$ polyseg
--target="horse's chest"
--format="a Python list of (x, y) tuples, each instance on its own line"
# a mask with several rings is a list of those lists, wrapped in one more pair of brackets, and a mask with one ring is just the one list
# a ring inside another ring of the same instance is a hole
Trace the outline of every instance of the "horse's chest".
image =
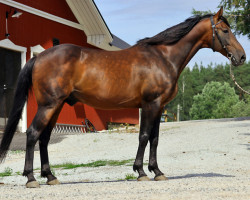
[(162, 95), (162, 99), (161, 101), (163, 105), (164, 103), (164, 105), (168, 103), (173, 100), (176, 96), (178, 92), (178, 84), (173, 84), (172, 87), (167, 88)]
[(153, 101), (157, 99), (161, 99), (162, 102), (166, 103), (170, 101), (175, 97), (177, 93), (177, 89), (176, 84), (169, 82), (163, 82), (160, 84), (149, 84), (151, 85), (146, 88), (148, 89), (145, 89), (142, 96), (144, 101), (149, 102)]

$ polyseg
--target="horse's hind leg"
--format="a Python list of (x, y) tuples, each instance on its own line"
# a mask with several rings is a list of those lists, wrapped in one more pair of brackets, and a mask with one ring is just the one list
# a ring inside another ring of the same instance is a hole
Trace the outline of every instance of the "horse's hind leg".
[(47, 149), (51, 134), (52, 130), (55, 125), (61, 110), (63, 106), (63, 103), (56, 111), (49, 123), (40, 136), (39, 139), (40, 156), (41, 160), (41, 176), (47, 178), (47, 184), (52, 185), (60, 184), (56, 177), (53, 175), (50, 169), (48, 153), (48, 149)]
[(27, 176), (28, 180), (26, 186), (27, 187), (39, 187), (39, 185), (35, 178), (34, 179), (33, 170), (34, 149), (36, 143), (40, 136), (42, 132), (46, 127), (54, 114), (58, 107), (59, 106), (39, 106), (36, 115), (33, 120), (32, 123), (28, 129), (27, 132), (26, 153), (24, 171), (22, 175)]

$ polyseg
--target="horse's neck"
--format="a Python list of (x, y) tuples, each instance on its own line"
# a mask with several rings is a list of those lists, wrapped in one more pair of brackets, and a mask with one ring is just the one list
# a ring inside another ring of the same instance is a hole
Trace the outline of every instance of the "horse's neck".
[(178, 77), (187, 64), (197, 52), (199, 49), (210, 46), (209, 45), (209, 41), (206, 41), (207, 36), (207, 30), (203, 27), (205, 27), (203, 23), (208, 23), (206, 22), (200, 22), (186, 35), (179, 41), (175, 44), (173, 45), (165, 46), (168, 61), (172, 64), (175, 69), (176, 72)]

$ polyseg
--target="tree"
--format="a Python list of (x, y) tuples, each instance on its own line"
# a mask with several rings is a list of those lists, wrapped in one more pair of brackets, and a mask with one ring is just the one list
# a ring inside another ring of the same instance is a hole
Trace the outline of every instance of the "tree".
[[(228, 64), (222, 65), (216, 65), (212, 63), (205, 67), (201, 64), (195, 64), (193, 68), (186, 67), (183, 71), (178, 81), (178, 87), (179, 91), (175, 99), (169, 103), (166, 107), (169, 111), (172, 111), (176, 113), (178, 103), (183, 108), (180, 111), (180, 118), (183, 122), (183, 120), (190, 120), (191, 118), (190, 114), (190, 110), (193, 104), (193, 97), (198, 94), (201, 94), (204, 87), (208, 82), (214, 81), (222, 83), (227, 82), (235, 89), (236, 93), (243, 102), (239, 104), (238, 110), (241, 109), (244, 111), (244, 108), (250, 104), (250, 98), (248, 102), (247, 98), (248, 95), (244, 94), (241, 90), (239, 90), (232, 80), (230, 76), (229, 70), (230, 66)], [(238, 82), (241, 87), (250, 92), (250, 60), (243, 65), (239, 67), (234, 67), (233, 72), (235, 76), (236, 81)], [(229, 115), (233, 117), (242, 116), (250, 116), (250, 115), (245, 112), (240, 112), (235, 108), (235, 113)], [(243, 108), (239, 108), (241, 104)], [(231, 109), (230, 107), (225, 109)]]
[(212, 82), (214, 81), (207, 83), (203, 89), (201, 94), (198, 94), (193, 97), (193, 104), (190, 110), (190, 115), (192, 119), (204, 119), (225, 118), (232, 117), (231, 108), (231, 107), (239, 102), (239, 98), (236, 94), (234, 88), (230, 87), (229, 83), (224, 82), (223, 84), (219, 82)]
[[(228, 20), (230, 24), (236, 35), (241, 35), (239, 34), (246, 35), (247, 35), (250, 40), (250, 5), (249, 0), (221, 0), (221, 1), (218, 7), (223, 6), (224, 10), (224, 15)], [(193, 10), (192, 13), (195, 14), (207, 14), (212, 12), (210, 11), (199, 11)]]
[(250, 96), (247, 96), (246, 98), (240, 101), (232, 107), (231, 114), (233, 117), (237, 117), (250, 116)]
[(189, 109), (191, 108), (193, 100), (193, 96), (198, 93), (197, 92), (196, 89), (193, 85), (195, 76), (194, 78), (193, 73), (193, 71), (189, 70), (191, 69), (187, 67), (188, 68), (185, 68), (183, 72), (182, 72), (178, 81), (178, 93), (175, 99), (168, 104), (167, 104), (166, 108), (176, 113), (177, 111), (177, 105), (179, 104), (181, 107), (180, 115), (181, 121), (190, 119), (189, 114)]

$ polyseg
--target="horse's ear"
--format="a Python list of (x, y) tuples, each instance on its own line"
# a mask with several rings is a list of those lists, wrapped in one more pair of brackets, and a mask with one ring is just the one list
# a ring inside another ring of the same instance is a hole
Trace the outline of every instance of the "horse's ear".
[(215, 20), (216, 18), (219, 22), (219, 20), (223, 14), (223, 8), (222, 5), (220, 9), (215, 15)]

